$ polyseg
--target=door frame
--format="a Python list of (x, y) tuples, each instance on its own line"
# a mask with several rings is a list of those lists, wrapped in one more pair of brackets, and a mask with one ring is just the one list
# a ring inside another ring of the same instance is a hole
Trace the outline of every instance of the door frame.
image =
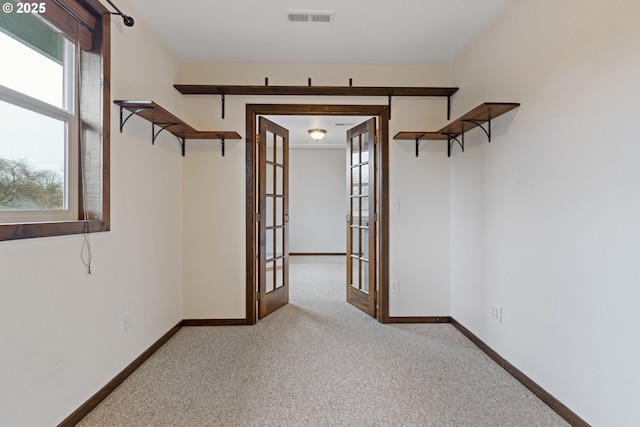
[(257, 152), (256, 141), (258, 116), (289, 115), (301, 116), (305, 115), (338, 116), (376, 116), (378, 120), (379, 137), (377, 154), (379, 167), (377, 172), (378, 184), (377, 194), (379, 206), (378, 219), (378, 256), (377, 271), (378, 277), (377, 302), (378, 306), (377, 319), (382, 323), (389, 323), (389, 172), (389, 105), (332, 105), (310, 104), (246, 104), (246, 245), (246, 324), (255, 324), (257, 320), (256, 287), (257, 270), (256, 247), (257, 206), (256, 202), (257, 188), (256, 170), (257, 166)]

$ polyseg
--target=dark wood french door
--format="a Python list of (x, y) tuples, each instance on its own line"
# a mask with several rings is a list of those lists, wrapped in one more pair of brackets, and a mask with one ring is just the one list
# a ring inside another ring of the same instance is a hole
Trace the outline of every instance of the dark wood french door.
[(289, 259), (288, 236), (288, 157), (289, 135), (288, 130), (260, 116), (259, 120), (258, 167), (259, 242), (258, 249), (258, 318), (263, 318), (288, 303), (289, 298), (288, 267)]
[(377, 257), (376, 222), (377, 189), (376, 184), (376, 119), (373, 118), (347, 131), (347, 195), (348, 203), (347, 228), (347, 253), (346, 257), (347, 271), (347, 301), (353, 305), (371, 316), (376, 317), (376, 261)]

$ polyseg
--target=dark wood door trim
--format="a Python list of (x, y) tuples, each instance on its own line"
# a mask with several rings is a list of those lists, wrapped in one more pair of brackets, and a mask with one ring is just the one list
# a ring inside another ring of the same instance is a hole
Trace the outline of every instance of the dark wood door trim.
[(256, 180), (257, 154), (256, 150), (257, 116), (262, 115), (331, 115), (377, 116), (379, 129), (378, 172), (379, 233), (378, 292), (378, 320), (383, 323), (389, 323), (389, 303), (388, 299), (389, 279), (389, 172), (388, 146), (389, 136), (389, 109), (387, 105), (325, 105), (303, 104), (246, 104), (246, 257), (246, 324), (255, 324), (257, 320), (256, 288), (257, 262), (256, 256), (257, 252), (256, 242), (257, 238), (256, 219), (257, 205), (256, 197), (257, 193)]

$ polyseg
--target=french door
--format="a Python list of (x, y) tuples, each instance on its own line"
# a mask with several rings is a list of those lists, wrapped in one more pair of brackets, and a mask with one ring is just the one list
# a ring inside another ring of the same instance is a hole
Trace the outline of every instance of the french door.
[(288, 267), (289, 259), (288, 236), (288, 157), (289, 135), (288, 130), (260, 116), (258, 127), (259, 134), (258, 147), (258, 226), (259, 230), (258, 235), (259, 242), (258, 249), (258, 318), (263, 318), (289, 302), (289, 288)]
[(346, 256), (347, 272), (347, 301), (353, 305), (371, 316), (376, 317), (376, 260), (377, 256), (376, 235), (376, 197), (377, 191), (376, 184), (376, 118), (373, 118), (347, 131), (347, 194), (348, 204), (347, 227), (347, 252)]

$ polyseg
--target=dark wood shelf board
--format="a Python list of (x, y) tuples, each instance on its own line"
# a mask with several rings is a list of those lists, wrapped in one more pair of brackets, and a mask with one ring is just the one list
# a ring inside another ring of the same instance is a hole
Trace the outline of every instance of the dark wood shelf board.
[[(137, 115), (147, 120), (153, 124), (154, 132), (152, 138), (152, 142), (154, 142), (159, 133), (165, 130), (178, 137), (182, 150), (182, 155), (185, 156), (185, 140), (190, 139), (215, 139), (220, 141), (222, 146), (222, 154), (224, 157), (224, 142), (227, 140), (240, 140), (241, 136), (236, 131), (198, 131), (153, 101), (149, 100), (114, 100), (114, 104), (121, 106), (120, 123), (120, 131), (122, 132), (123, 127), (127, 120), (133, 115)], [(128, 117), (124, 118), (122, 112), (125, 109), (131, 113)], [(158, 131), (154, 131), (157, 125)]]
[[(464, 133), (476, 127), (480, 127), (486, 134), (490, 143), (491, 141), (491, 120), (512, 110), (520, 106), (520, 103), (505, 103), (487, 102), (482, 104), (436, 132), (422, 131), (405, 131), (397, 133), (394, 137), (395, 140), (411, 140), (416, 142), (416, 157), (419, 157), (419, 142), (423, 140), (442, 140), (448, 142), (448, 156), (451, 157), (451, 150), (453, 141), (458, 142), (464, 152)], [(488, 122), (488, 127), (482, 125)], [(462, 135), (461, 139), (457, 138)]]
[(176, 135), (188, 133), (197, 133), (198, 131), (156, 103), (148, 100), (141, 101), (115, 100), (113, 103), (157, 125), (176, 124), (166, 129)]
[(200, 139), (233, 140), (239, 140), (243, 138), (235, 131), (196, 131), (194, 132), (187, 132), (180, 136), (186, 139)]
[(447, 135), (441, 134), (437, 132), (423, 131), (404, 131), (396, 134), (393, 138), (395, 140), (409, 140), (413, 141), (430, 140), (446, 140), (448, 139)]
[(478, 126), (482, 123), (487, 122), (516, 108), (521, 104), (517, 103), (503, 103), (487, 102), (480, 105), (451, 123), (439, 130), (437, 133), (456, 136), (464, 133)]
[(262, 86), (240, 85), (203, 85), (177, 84), (173, 86), (181, 93), (187, 95), (273, 95), (277, 96), (288, 95), (311, 96), (391, 96), (414, 97), (449, 97), (458, 91), (458, 88), (450, 87), (400, 87), (342, 86)]

